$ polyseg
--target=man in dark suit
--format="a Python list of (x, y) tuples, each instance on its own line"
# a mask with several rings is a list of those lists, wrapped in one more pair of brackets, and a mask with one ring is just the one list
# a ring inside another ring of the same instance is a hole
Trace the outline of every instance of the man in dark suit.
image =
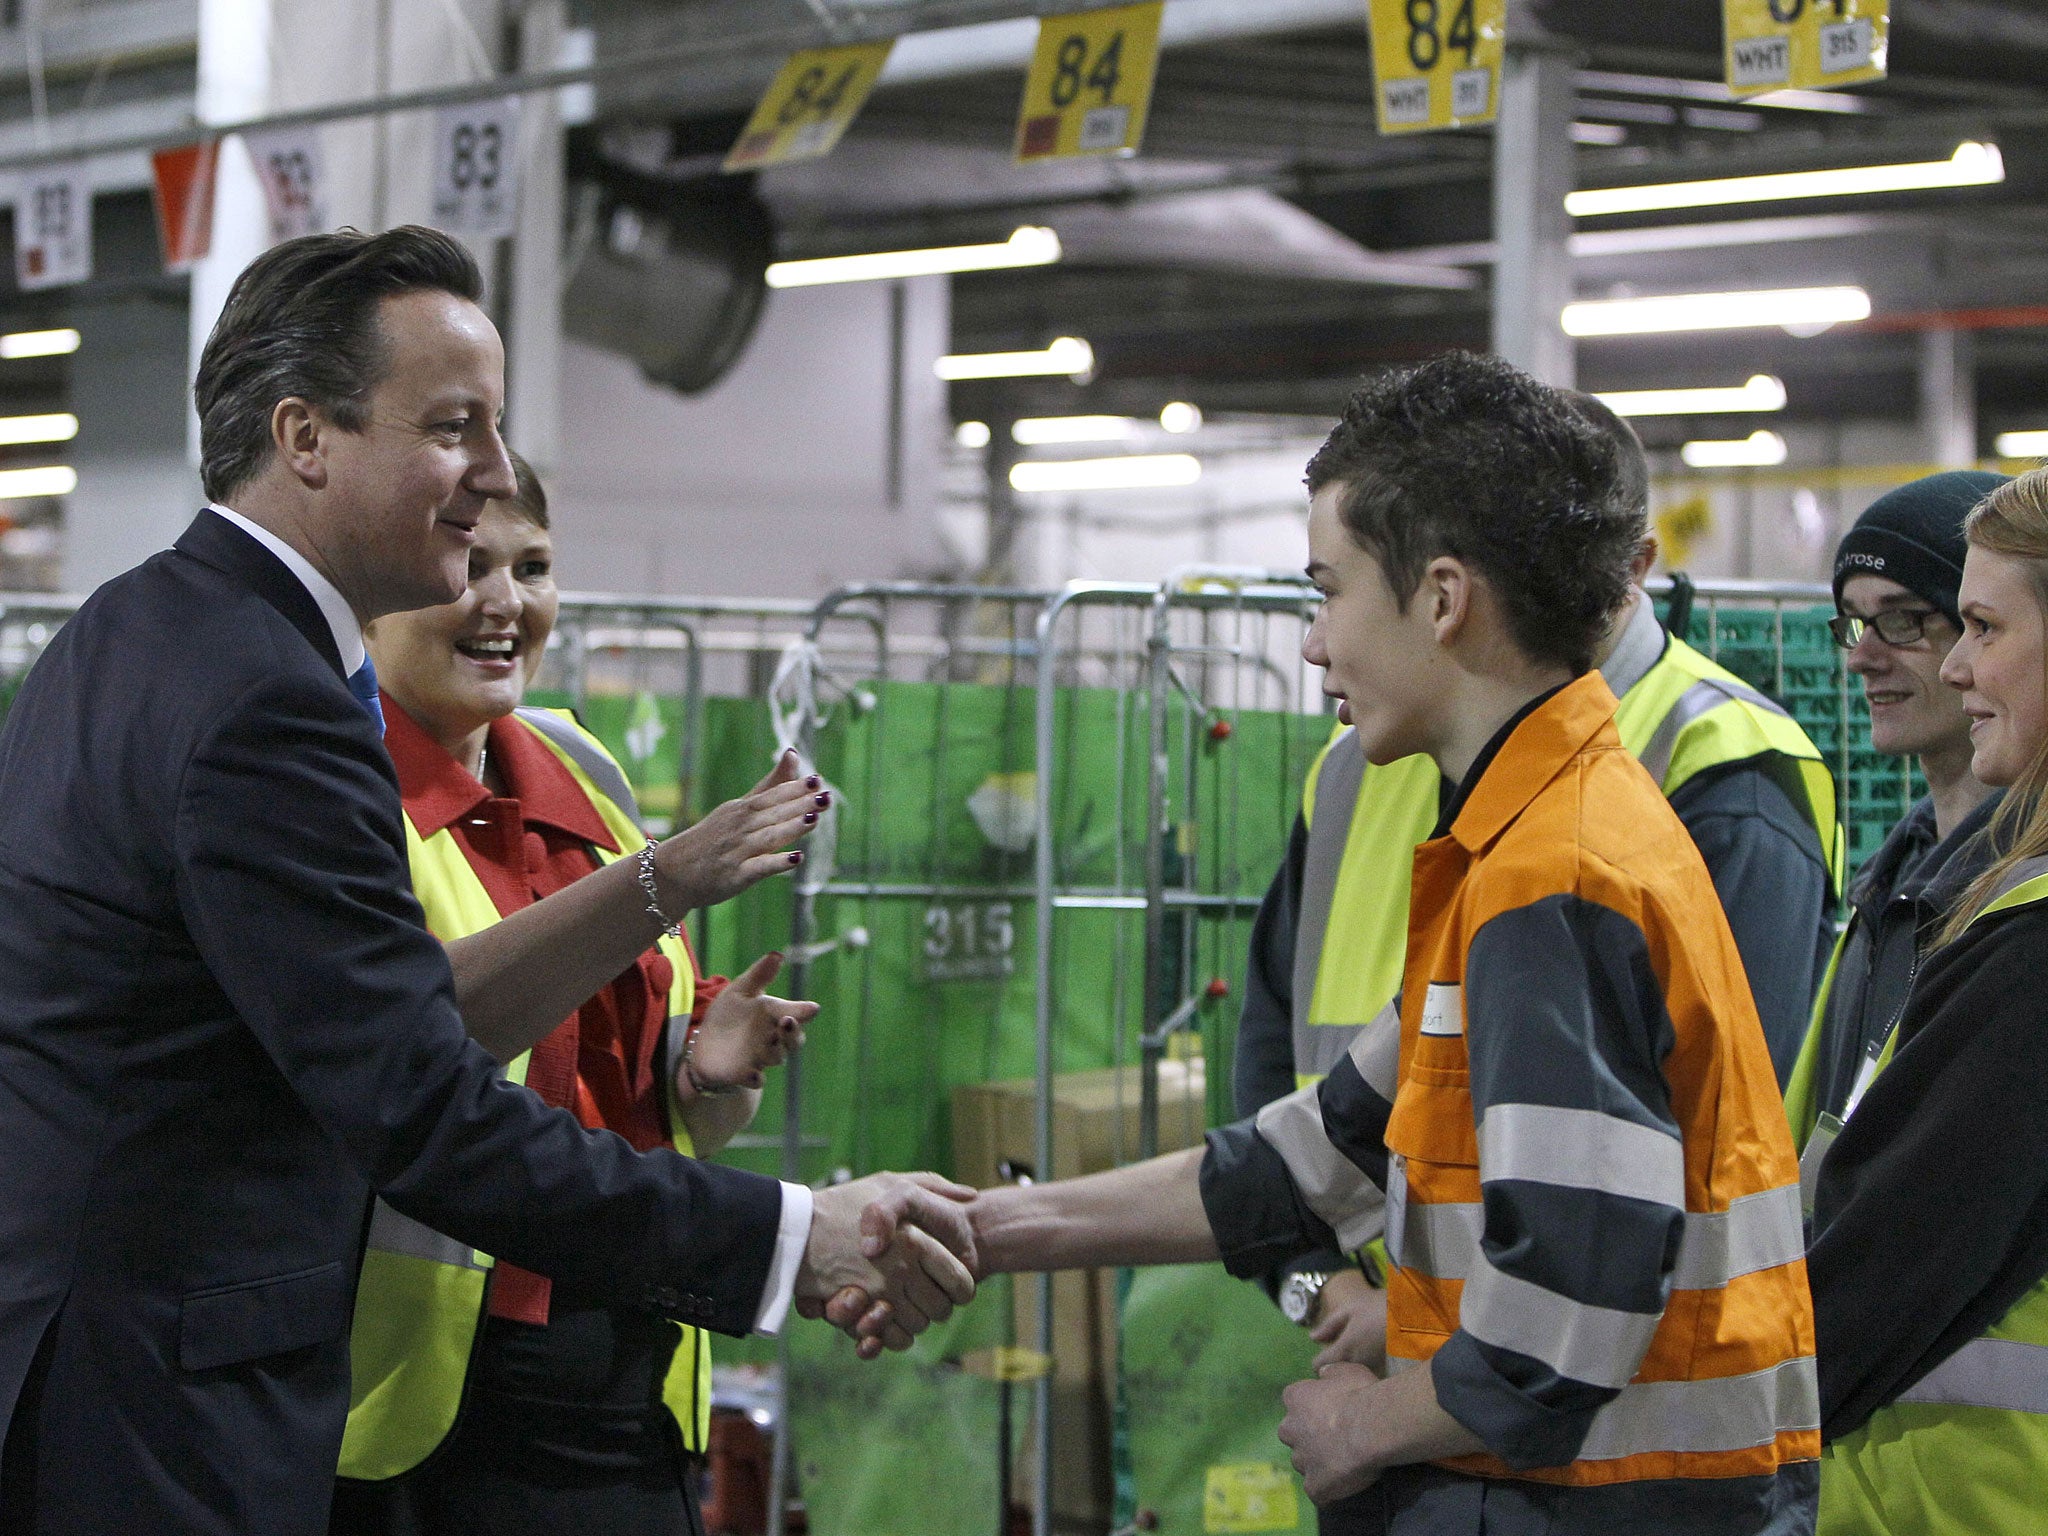
[(370, 1191), (428, 1226), (580, 1290), (732, 1334), (775, 1329), (792, 1300), (864, 1337), (863, 1354), (907, 1335), (972, 1293), (967, 1271), (923, 1226), (972, 1258), (956, 1187), (887, 1176), (819, 1193), (659, 1151), (642, 1155), (502, 1080), (457, 1011), (546, 1024), (565, 1016), (681, 913), (782, 867), (811, 792), (788, 767), (690, 832), (591, 877), (450, 955), (426, 932), (409, 888), (397, 784), (370, 714), (360, 624), (458, 595), (483, 504), (514, 485), (498, 430), (503, 358), (468, 254), (435, 231), (289, 241), (243, 273), (209, 342), (197, 381), (208, 508), (170, 550), (101, 588), (60, 633), (23, 686), (0, 740), (0, 1463), (0, 1532), (76, 1536), (103, 1531), (311, 1536), (323, 1530), (348, 1394), (347, 1327)]

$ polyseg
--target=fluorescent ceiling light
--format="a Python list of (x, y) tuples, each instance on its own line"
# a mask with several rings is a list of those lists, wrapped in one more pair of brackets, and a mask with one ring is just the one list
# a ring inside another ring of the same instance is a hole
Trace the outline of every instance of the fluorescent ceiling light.
[(1079, 416), (1019, 419), (1012, 426), (1012, 440), (1021, 445), (1033, 445), (1084, 442), (1116, 441), (1128, 438), (1138, 425), (1133, 418), (1113, 415), (1077, 415)]
[(22, 332), (0, 335), (0, 359), (14, 359), (69, 354), (78, 350), (81, 338), (77, 329), (61, 328), (46, 330)]
[(1573, 337), (1655, 333), (1765, 326), (1823, 328), (1834, 323), (1865, 319), (1871, 314), (1869, 296), (1859, 287), (1820, 288), (1692, 294), (1577, 302), (1567, 305), (1560, 316), (1563, 330)]
[(1995, 451), (2001, 458), (2022, 459), (2048, 457), (2048, 430), (2029, 430), (2008, 432), (1998, 435), (1994, 442)]
[(957, 425), (954, 435), (956, 443), (964, 447), (976, 449), (986, 447), (991, 440), (992, 434), (988, 424), (978, 420), (966, 420)]
[(1752, 376), (1744, 385), (1732, 387), (1681, 388), (1600, 393), (1595, 396), (1619, 416), (1640, 416), (1758, 411), (1769, 412), (1784, 409), (1787, 397), (1782, 381), (1773, 376), (1760, 374)]
[(70, 441), (77, 435), (79, 424), (76, 415), (68, 413), (0, 417), (0, 446), (7, 446)]
[(75, 489), (77, 482), (76, 471), (67, 465), (0, 471), (0, 500), (22, 500), (66, 495)]
[(1741, 440), (1694, 440), (1681, 445), (1681, 458), (1687, 466), (1695, 468), (1773, 466), (1782, 464), (1787, 456), (1787, 447), (1782, 437), (1772, 432), (1760, 430)]
[(1182, 486), (1195, 483), (1201, 476), (1201, 461), (1189, 454), (1168, 454), (1062, 461), (1034, 461), (1015, 464), (1010, 473), (1011, 488), (1021, 492), (1081, 491)]
[(1574, 121), (1570, 126), (1571, 141), (1578, 144), (1592, 144), (1606, 146), (1618, 146), (1626, 141), (1627, 131), (1621, 124), (1585, 121)]
[(1197, 406), (1189, 402), (1175, 401), (1167, 404), (1160, 412), (1159, 421), (1162, 428), (1172, 434), (1185, 434), (1199, 429), (1203, 423), (1203, 414)]
[(767, 266), (766, 277), (769, 287), (780, 288), (1034, 266), (1059, 262), (1062, 252), (1058, 235), (1049, 228), (1026, 226), (1017, 228), (1005, 242), (776, 262)]
[(1085, 340), (1061, 336), (1042, 351), (946, 355), (935, 362), (935, 372), (940, 379), (948, 381), (995, 378), (1061, 375), (1084, 377), (1094, 370), (1093, 350)]
[(1958, 146), (1950, 160), (1747, 176), (1640, 186), (1574, 191), (1565, 197), (1567, 212), (1578, 217), (1778, 200), (1994, 184), (2004, 181), (2002, 159), (1997, 146), (1968, 140)]

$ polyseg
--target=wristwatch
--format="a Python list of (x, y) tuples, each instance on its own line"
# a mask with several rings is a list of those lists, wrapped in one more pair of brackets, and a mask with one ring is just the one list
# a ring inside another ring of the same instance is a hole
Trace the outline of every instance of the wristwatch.
[(1320, 1294), (1330, 1277), (1327, 1273), (1312, 1271), (1301, 1271), (1289, 1275), (1281, 1284), (1278, 1295), (1278, 1303), (1283, 1315), (1291, 1322), (1304, 1327), (1313, 1326)]

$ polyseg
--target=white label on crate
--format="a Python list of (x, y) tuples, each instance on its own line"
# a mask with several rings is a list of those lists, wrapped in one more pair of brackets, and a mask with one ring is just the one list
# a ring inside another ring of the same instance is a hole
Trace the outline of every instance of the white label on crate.
[(1821, 26), (1819, 30), (1820, 69), (1824, 73), (1835, 73), (1868, 67), (1871, 63), (1875, 47), (1875, 29), (1870, 18), (1858, 19)]
[(1385, 81), (1382, 86), (1384, 118), (1391, 123), (1423, 123), (1429, 119), (1429, 81), (1425, 78), (1410, 78)]
[(1740, 39), (1733, 42), (1730, 50), (1733, 68), (1732, 84), (1738, 88), (1787, 83), (1790, 79), (1791, 49), (1789, 36)]
[(486, 237), (505, 237), (515, 232), (517, 183), (516, 165), (520, 102), (516, 96), (443, 108), (437, 116), (434, 180), (434, 219), (438, 226), (451, 232)]
[(1452, 117), (1462, 118), (1486, 116), (1491, 109), (1493, 72), (1490, 68), (1481, 67), (1454, 72), (1452, 79)]
[(85, 162), (77, 161), (44, 166), (24, 173), (18, 181), (15, 202), (15, 245), (17, 285), (25, 291), (83, 282), (92, 276), (92, 182)]

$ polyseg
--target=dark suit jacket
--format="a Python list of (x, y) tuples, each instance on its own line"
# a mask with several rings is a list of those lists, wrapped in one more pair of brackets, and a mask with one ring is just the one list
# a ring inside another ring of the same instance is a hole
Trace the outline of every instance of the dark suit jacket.
[(644, 1156), (498, 1078), (491, 1058), (463, 1034), (446, 959), (410, 892), (396, 779), (371, 724), (344, 684), (331, 633), (311, 597), (280, 562), (227, 520), (203, 512), (174, 547), (100, 589), (59, 634), (23, 685), (0, 739), (0, 1419), (12, 1419), (0, 1481), (0, 1530), (77, 1534), (105, 1530), (311, 1536), (323, 1530), (348, 1396), (347, 1328), (370, 1191), (434, 1228), (592, 1295), (739, 1335), (752, 1326), (775, 1242), (782, 1193), (774, 1181), (658, 1151)]

